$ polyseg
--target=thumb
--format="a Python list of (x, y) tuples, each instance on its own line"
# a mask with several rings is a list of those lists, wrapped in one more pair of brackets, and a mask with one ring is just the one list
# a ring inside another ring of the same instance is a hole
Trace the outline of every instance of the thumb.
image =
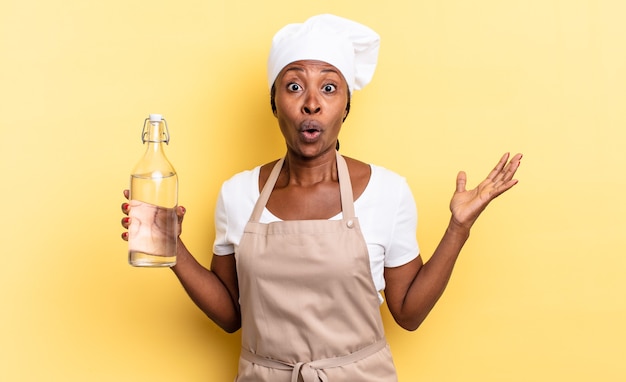
[(460, 171), (457, 175), (456, 182), (456, 192), (464, 192), (466, 191), (466, 187), (467, 177), (465, 172), (464, 171)]

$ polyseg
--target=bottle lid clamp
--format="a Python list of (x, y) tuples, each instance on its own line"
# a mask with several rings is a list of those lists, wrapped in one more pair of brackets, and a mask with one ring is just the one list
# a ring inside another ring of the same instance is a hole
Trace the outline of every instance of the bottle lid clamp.
[[(169, 131), (166, 120), (159, 115), (155, 114), (150, 114), (150, 117), (145, 119), (142, 131), (142, 143), (144, 144), (147, 142), (164, 142), (169, 145), (170, 136)], [(157, 141), (151, 141), (148, 136), (148, 140), (146, 137), (149, 133), (146, 129), (149, 123), (159, 123), (163, 121), (165, 126), (165, 130), (163, 133), (165, 136), (163, 140)]]

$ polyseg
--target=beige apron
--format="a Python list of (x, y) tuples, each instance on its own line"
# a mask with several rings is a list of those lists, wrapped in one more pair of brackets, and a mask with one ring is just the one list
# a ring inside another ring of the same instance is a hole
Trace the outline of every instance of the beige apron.
[(265, 224), (258, 222), (273, 189), (285, 159), (278, 160), (262, 191), (236, 251), (242, 321), (242, 348), (236, 382), (268, 381), (275, 382), (316, 382), (323, 381), (380, 382), (397, 381), (395, 369), (385, 337), (379, 309), (378, 295), (371, 276), (368, 251), (354, 209), (352, 189), (345, 160), (337, 152), (337, 162), (343, 218), (339, 220), (312, 220), (282, 221)]

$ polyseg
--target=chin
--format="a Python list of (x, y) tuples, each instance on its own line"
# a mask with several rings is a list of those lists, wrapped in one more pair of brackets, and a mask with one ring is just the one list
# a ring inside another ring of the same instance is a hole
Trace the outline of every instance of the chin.
[(334, 153), (334, 147), (312, 147), (299, 147), (295, 150), (289, 149), (290, 152), (299, 156), (303, 158), (316, 158), (322, 155), (329, 153)]

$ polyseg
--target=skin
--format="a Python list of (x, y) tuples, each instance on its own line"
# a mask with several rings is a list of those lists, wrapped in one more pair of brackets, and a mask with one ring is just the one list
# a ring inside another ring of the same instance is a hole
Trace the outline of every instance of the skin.
[[(284, 220), (327, 219), (341, 212), (335, 152), (335, 147), (342, 124), (347, 114), (346, 105), (349, 99), (348, 87), (341, 73), (334, 66), (318, 61), (299, 61), (286, 66), (276, 79), (275, 116), (287, 147), (286, 160), (275, 187), (268, 201), (267, 208), (276, 216)], [(427, 263), (423, 263), (421, 256), (406, 264), (395, 268), (385, 268), (384, 275), (386, 283), (385, 296), (390, 312), (399, 325), (408, 330), (415, 330), (424, 320), (443, 292), (451, 276), (455, 263), (475, 221), (491, 201), (518, 183), (514, 178), (523, 155), (518, 154), (510, 158), (508, 153), (503, 155), (488, 176), (474, 189), (466, 190), (467, 178), (465, 172), (459, 172), (456, 179), (456, 188), (450, 203), (451, 215), (448, 226), (438, 246)], [(196, 261), (179, 237), (176, 265), (172, 269), (192, 299), (204, 313), (228, 333), (240, 329), (241, 321), (238, 301), (239, 295), (234, 254), (213, 257), (210, 269), (206, 269)], [(370, 178), (370, 167), (365, 163), (346, 157), (355, 199), (362, 194)], [(263, 187), (275, 162), (261, 166), (259, 189)], [(180, 237), (185, 209), (180, 206), (177, 211)], [(128, 218), (123, 218), (122, 224), (127, 230), (129, 223)], [(128, 215), (128, 203), (123, 203), (122, 211)], [(126, 231), (121, 238), (128, 240)]]

